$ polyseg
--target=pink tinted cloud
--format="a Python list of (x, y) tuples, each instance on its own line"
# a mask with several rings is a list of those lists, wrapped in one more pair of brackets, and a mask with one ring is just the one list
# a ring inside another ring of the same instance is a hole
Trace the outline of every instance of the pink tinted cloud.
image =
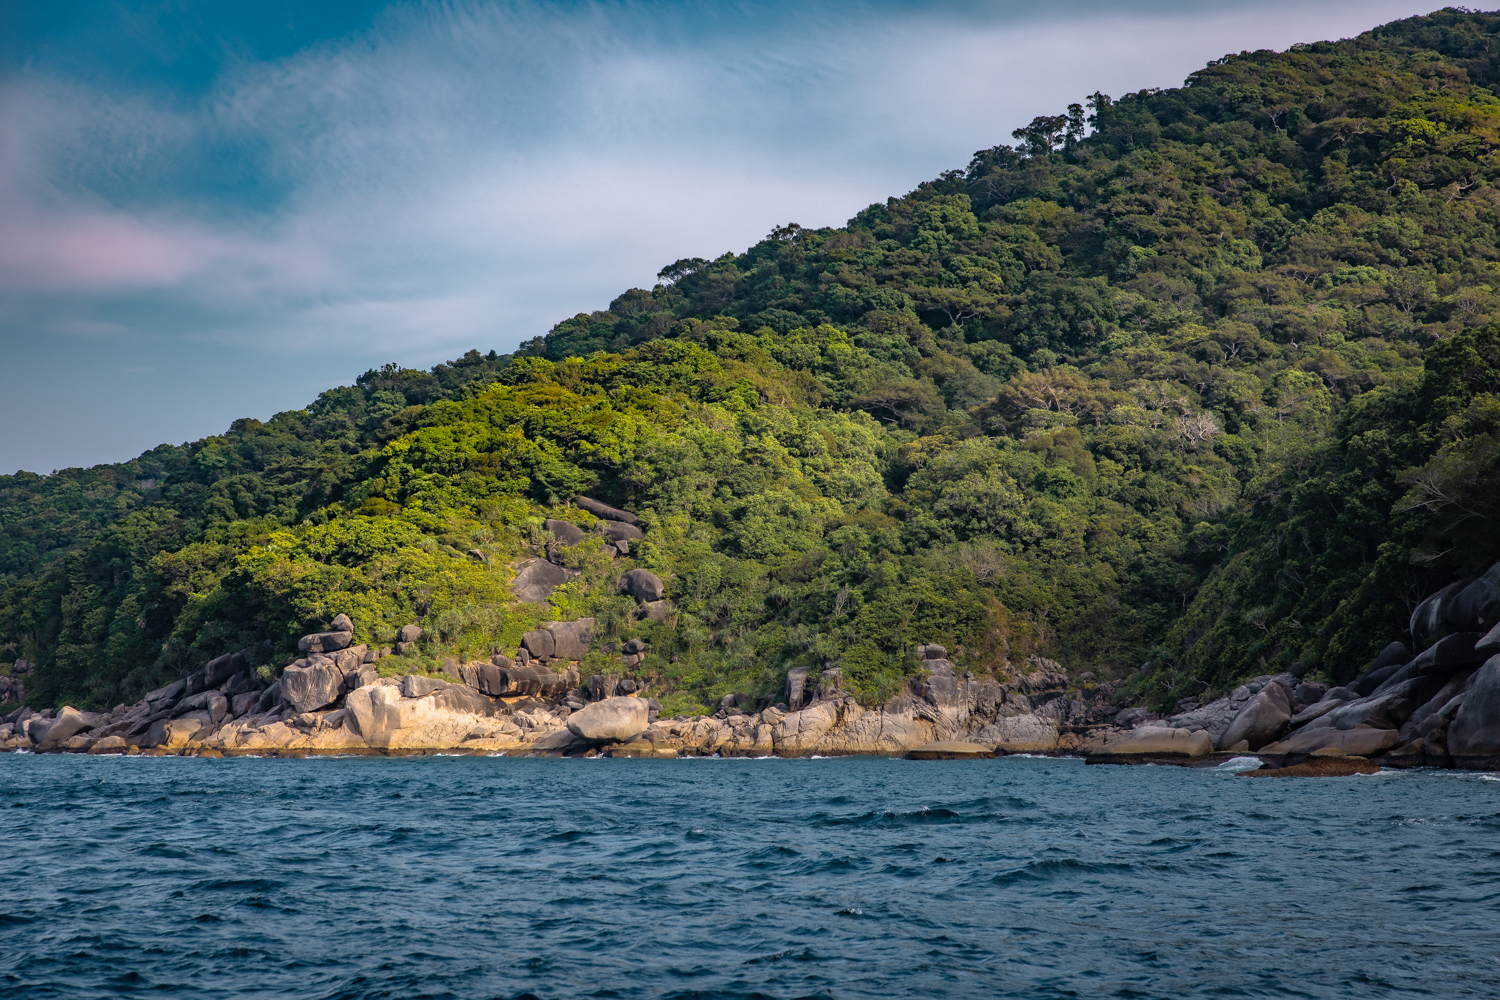
[(103, 292), (175, 286), (203, 270), (226, 250), (218, 240), (190, 228), (114, 212), (78, 211), (50, 217), (34, 217), (0, 224), (0, 287), (29, 291)]

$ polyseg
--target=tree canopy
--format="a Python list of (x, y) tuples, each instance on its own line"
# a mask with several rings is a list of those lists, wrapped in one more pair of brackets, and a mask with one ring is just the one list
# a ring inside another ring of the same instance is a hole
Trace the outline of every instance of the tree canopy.
[[(271, 672), (295, 658), (295, 637), (347, 611), (362, 639), (385, 644), (410, 620), (427, 630), (414, 664), (508, 647), (541, 619), (594, 615), (603, 639), (647, 638), (640, 674), (679, 711), (701, 710), (729, 691), (773, 694), (789, 667), (837, 664), (861, 698), (888, 697), (914, 668), (913, 642), (942, 641), (975, 673), (1001, 673), (1032, 652), (1127, 681), (1127, 690), (1160, 705), (1303, 661), (1333, 682), (1350, 678), (1401, 628), (1414, 601), (1500, 557), (1496, 512), (1500, 411), (1500, 16), (1453, 9), (1386, 25), (1352, 39), (1225, 56), (1174, 89), (1087, 97), (905, 195), (865, 209), (841, 229), (780, 226), (747, 251), (668, 264), (652, 289), (628, 289), (601, 311), (573, 316), (511, 355), (471, 353), (426, 372), (387, 366), (268, 421), (239, 420), (224, 434), (94, 469), (0, 477), (0, 665), (21, 657), (36, 664), (33, 702), (115, 703), (241, 647)], [(566, 555), (580, 575), (540, 607), (510, 600), (510, 567), (544, 543), (543, 519), (593, 520), (567, 501), (580, 491), (640, 513), (646, 537), (619, 563), (581, 545)], [(611, 581), (630, 565), (658, 572), (674, 608), (665, 621), (636, 621)]]

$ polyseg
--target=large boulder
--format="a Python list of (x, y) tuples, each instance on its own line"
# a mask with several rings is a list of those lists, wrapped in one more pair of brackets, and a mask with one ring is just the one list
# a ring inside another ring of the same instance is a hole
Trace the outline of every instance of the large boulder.
[(280, 680), (282, 699), (296, 709), (299, 713), (317, 710), (332, 704), (340, 695), (345, 675), (331, 659), (308, 660), (305, 665), (292, 665), (285, 669)]
[(619, 589), (629, 594), (637, 600), (643, 602), (653, 602), (663, 599), (665, 592), (664, 584), (659, 576), (645, 569), (637, 568), (622, 575), (618, 582)]
[(398, 633), (397, 641), (404, 643), (415, 642), (422, 634), (422, 629), (415, 622), (402, 627)]
[(404, 698), (420, 698), (451, 686), (449, 682), (442, 679), (420, 675), (406, 675), (401, 680), (401, 693)]
[(351, 632), (343, 631), (330, 631), (330, 632), (310, 634), (303, 637), (299, 641), (299, 649), (304, 652), (311, 653), (331, 653), (345, 648), (352, 644), (353, 637)]
[(556, 587), (570, 581), (576, 574), (569, 570), (545, 560), (534, 560), (523, 567), (511, 583), (512, 592), (519, 601), (534, 603), (545, 603)]
[(610, 506), (594, 499), (582, 496), (578, 496), (573, 499), (576, 505), (602, 519), (634, 525), (638, 523), (638, 519), (636, 515), (630, 512)]
[(1277, 739), (1286, 732), (1292, 717), (1293, 695), (1282, 683), (1270, 682), (1250, 698), (1215, 744), (1218, 749), (1231, 748), (1244, 741), (1252, 752)]
[(211, 689), (185, 698), (174, 707), (174, 714), (181, 715), (189, 711), (205, 711), (209, 713), (211, 724), (218, 725), (230, 711), (230, 702), (218, 689)]
[(73, 707), (64, 707), (54, 720), (39, 734), (40, 738), (36, 740), (37, 732), (33, 732), (34, 741), (40, 749), (49, 749), (55, 747), (78, 733), (95, 727), (96, 718)]
[(648, 726), (649, 707), (645, 699), (630, 697), (613, 697), (591, 704), (569, 715), (566, 727), (577, 736), (586, 740), (625, 742), (645, 731)]
[(618, 521), (605, 521), (600, 524), (600, 529), (604, 536), (612, 541), (631, 541), (643, 538), (643, 534), (640, 529), (630, 524)]
[(544, 523), (546, 528), (552, 535), (558, 544), (566, 546), (576, 545), (583, 541), (585, 534), (581, 528), (571, 522), (552, 519), (547, 519)]
[(141, 745), (147, 747), (158, 747), (177, 748), (184, 745), (196, 736), (210, 724), (207, 711), (196, 711), (182, 718), (170, 720), (160, 720), (152, 725)]
[(595, 622), (594, 618), (584, 618), (573, 621), (548, 623), (543, 627), (552, 634), (553, 644), (552, 657), (564, 660), (581, 660), (589, 651), (591, 634)]
[(347, 717), (355, 731), (367, 738), (399, 728), (400, 724), (399, 703), (402, 695), (397, 687), (380, 684), (360, 688), (350, 692), (346, 699)]
[(353, 633), (353, 622), (347, 614), (341, 613), (335, 616), (330, 626), (330, 631)]
[(975, 741), (994, 747), (996, 751), (1006, 753), (1044, 753), (1056, 750), (1059, 742), (1059, 730), (1053, 722), (1030, 713), (999, 717), (992, 723), (983, 727), (975, 736)]
[(1148, 727), (1139, 728), (1107, 743), (1102, 752), (1108, 754), (1148, 754), (1152, 755), (1177, 754), (1188, 756), (1203, 756), (1213, 751), (1213, 744), (1209, 734), (1202, 730), (1191, 732), (1182, 728)]
[(1360, 676), (1347, 687), (1360, 696), (1368, 695), (1394, 672), (1411, 659), (1410, 652), (1404, 644), (1399, 642), (1389, 643)]
[(1441, 610), (1442, 623), (1451, 631), (1487, 630), (1497, 624), (1497, 606), (1500, 602), (1500, 562), (1497, 562), (1476, 580), (1443, 602)]
[(523, 634), (521, 644), (533, 658), (546, 659), (553, 656), (554, 648), (554, 637), (550, 630), (543, 628), (539, 628)]
[(1479, 758), (1500, 756), (1500, 654), (1486, 661), (1476, 674), (1472, 688), (1464, 698), (1448, 730), (1447, 746), (1449, 754), (1455, 758)]
[(250, 669), (250, 662), (243, 652), (222, 655), (212, 660), (204, 667), (203, 688), (218, 688), (235, 675)]
[(1468, 585), (1468, 581), (1459, 581), (1445, 587), (1425, 599), (1413, 610), (1409, 622), (1409, 627), (1415, 647), (1419, 648), (1426, 644), (1427, 639), (1441, 627), (1445, 603), (1464, 589)]
[(1351, 756), (1368, 756), (1396, 746), (1399, 741), (1399, 734), (1395, 729), (1362, 728), (1338, 729), (1326, 728), (1307, 730), (1290, 736), (1283, 740), (1263, 747), (1260, 752), (1270, 754), (1312, 753), (1319, 750), (1335, 750)]

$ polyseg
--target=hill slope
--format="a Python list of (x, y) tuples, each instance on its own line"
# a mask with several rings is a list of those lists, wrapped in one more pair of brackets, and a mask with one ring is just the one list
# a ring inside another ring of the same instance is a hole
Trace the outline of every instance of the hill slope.
[[(638, 675), (676, 711), (694, 711), (735, 690), (771, 697), (791, 667), (837, 664), (862, 698), (887, 697), (915, 667), (913, 643), (940, 640), (975, 674), (1002, 674), (1032, 652), (1127, 682), (1126, 692), (1163, 704), (1303, 660), (1334, 681), (1350, 678), (1401, 626), (1415, 599), (1500, 557), (1495, 511), (1500, 398), (1500, 16), (1447, 10), (1342, 41), (1225, 57), (1171, 90), (1089, 98), (908, 194), (868, 208), (840, 229), (779, 228), (747, 252), (669, 265), (656, 288), (627, 290), (606, 310), (569, 319), (513, 356), (471, 354), (428, 372), (381, 368), (299, 410), (110, 467), (0, 478), (0, 663), (26, 659), (31, 703), (114, 703), (242, 647), (268, 673), (295, 659), (295, 638), (348, 611), (360, 640), (386, 644), (411, 620), (427, 630), (403, 670), (509, 647), (541, 619), (595, 616), (602, 641), (647, 640)], [(582, 545), (562, 557), (579, 574), (542, 605), (513, 601), (508, 586), (518, 561), (543, 551), (546, 517), (593, 524), (569, 499), (580, 492), (639, 512), (645, 535), (621, 561)], [(613, 580), (634, 565), (661, 575), (673, 609), (665, 621), (637, 620)], [(619, 669), (599, 652), (582, 669)]]

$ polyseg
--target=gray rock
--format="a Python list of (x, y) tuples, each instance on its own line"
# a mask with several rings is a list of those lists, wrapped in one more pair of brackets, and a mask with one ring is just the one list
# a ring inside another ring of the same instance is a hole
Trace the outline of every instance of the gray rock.
[(644, 640), (637, 638), (633, 638), (625, 641), (621, 647), (621, 652), (626, 655), (638, 655), (644, 653), (647, 649), (647, 645)]
[(347, 614), (339, 613), (333, 620), (330, 626), (330, 631), (353, 633), (353, 622)]
[(630, 512), (609, 506), (591, 498), (577, 495), (574, 499), (575, 505), (605, 520), (622, 522), (633, 525), (639, 523), (636, 515)]
[(612, 697), (591, 704), (571, 714), (567, 721), (567, 729), (580, 738), (595, 741), (609, 741), (624, 742), (644, 732), (648, 725), (649, 705), (645, 699), (630, 697)]
[(243, 651), (218, 657), (210, 661), (204, 668), (203, 688), (218, 688), (235, 675), (241, 672), (250, 670), (250, 663)]
[(606, 521), (600, 524), (600, 530), (605, 537), (612, 541), (629, 541), (643, 539), (643, 533), (634, 525), (618, 521)]
[(642, 568), (638, 568), (625, 573), (618, 582), (619, 589), (628, 593), (637, 600), (643, 602), (652, 602), (661, 600), (664, 596), (665, 590), (663, 582), (656, 574)]
[(229, 710), (230, 702), (218, 689), (211, 689), (185, 698), (174, 707), (174, 714), (180, 716), (192, 711), (205, 711), (209, 713), (209, 721), (215, 725), (222, 721)]
[(1476, 673), (1472, 688), (1464, 698), (1448, 730), (1447, 749), (1454, 758), (1473, 757), (1491, 757), (1500, 755), (1500, 655), (1489, 658)]
[(401, 691), (404, 698), (418, 698), (450, 687), (449, 682), (436, 678), (418, 675), (407, 675), (402, 678), (401, 685)]
[(1270, 754), (1293, 753), (1313, 753), (1320, 750), (1336, 750), (1351, 756), (1368, 756), (1396, 746), (1400, 739), (1395, 729), (1361, 728), (1347, 730), (1324, 728), (1310, 730), (1289, 736), (1283, 740), (1263, 747), (1260, 752)]
[(1485, 654), (1475, 651), (1475, 642), (1482, 637), (1479, 633), (1467, 632), (1445, 636), (1414, 659), (1393, 672), (1374, 689), (1375, 695), (1390, 690), (1413, 678), (1451, 675), (1455, 670), (1468, 666), (1476, 666), (1486, 659)]
[(1237, 709), (1228, 698), (1222, 698), (1192, 711), (1173, 716), (1167, 720), (1168, 727), (1195, 731), (1206, 731), (1211, 741), (1217, 743), (1234, 719)]
[(589, 652), (591, 635), (595, 622), (594, 618), (586, 618), (568, 622), (548, 622), (543, 628), (552, 633), (553, 645), (552, 657), (564, 660), (580, 660)]
[(186, 680), (180, 680), (148, 693), (142, 699), (155, 706), (174, 702), (183, 695), (186, 687)]
[(1132, 729), (1157, 718), (1156, 714), (1146, 707), (1128, 707), (1116, 714), (1114, 722), (1118, 726), (1124, 729)]
[(571, 580), (576, 574), (571, 571), (545, 560), (535, 560), (523, 567), (512, 582), (511, 587), (513, 593), (518, 600), (531, 603), (545, 603), (556, 587)]
[(546, 528), (560, 545), (570, 546), (578, 544), (583, 541), (585, 534), (581, 528), (570, 522), (560, 520), (548, 519), (544, 522)]
[(634, 617), (638, 620), (649, 620), (661, 623), (666, 621), (669, 608), (667, 600), (659, 600), (644, 603), (638, 608)]
[(1392, 642), (1381, 652), (1358, 679), (1350, 684), (1349, 688), (1361, 696), (1369, 694), (1394, 671), (1411, 659), (1410, 652), (1404, 644), (1399, 642)]
[(344, 675), (331, 660), (321, 659), (304, 666), (293, 665), (286, 668), (281, 677), (281, 697), (299, 713), (315, 711), (331, 704), (338, 698), (342, 690)]
[(554, 647), (554, 635), (550, 629), (539, 628), (525, 633), (522, 638), (522, 644), (532, 657), (544, 659), (553, 657)]
[(1328, 691), (1328, 685), (1319, 683), (1299, 682), (1293, 690), (1294, 705), (1304, 708), (1314, 705), (1323, 700)]
[(1476, 651), (1488, 656), (1500, 652), (1500, 624), (1497, 624), (1475, 644)]
[(1412, 677), (1395, 686), (1341, 705), (1304, 726), (1298, 732), (1321, 728), (1350, 729), (1358, 727), (1399, 730), (1417, 707), (1425, 702), (1443, 686), (1444, 677)]
[(1467, 586), (1467, 581), (1459, 581), (1451, 584), (1425, 599), (1413, 610), (1409, 623), (1409, 629), (1416, 647), (1419, 648), (1426, 644), (1427, 639), (1438, 630), (1442, 622), (1443, 605), (1446, 601), (1460, 592)]
[(935, 644), (925, 644), (918, 647), (918, 655), (920, 660), (929, 660), (938, 659), (943, 660), (947, 659), (947, 650), (943, 646)]
[(281, 680), (277, 680), (270, 685), (261, 695), (254, 708), (254, 714), (259, 714), (270, 710), (283, 701)]
[(1477, 630), (1484, 631), (1495, 625), (1497, 620), (1497, 605), (1500, 601), (1500, 563), (1495, 563), (1482, 576), (1443, 602), (1441, 610), (1442, 623), (1452, 632)]
[(299, 650), (311, 653), (329, 653), (346, 648), (352, 643), (352, 633), (343, 631), (328, 632), (311, 634), (303, 637), (298, 644)]
[[(1403, 741), (1439, 727), (1446, 730), (1463, 698), (1473, 687), (1479, 667), (1458, 670), (1427, 702), (1415, 709), (1399, 730)], [(1444, 711), (1451, 703), (1452, 711), (1444, 715)]]
[(398, 633), (398, 642), (410, 643), (418, 640), (422, 634), (422, 629), (414, 623), (403, 626)]
[(241, 718), (253, 711), (264, 693), (260, 691), (250, 691), (234, 696), (231, 701), (230, 710), (235, 718)]
[(1281, 737), (1288, 729), (1292, 716), (1292, 694), (1284, 684), (1273, 681), (1265, 685), (1259, 692), (1249, 699), (1220, 738), (1214, 742), (1217, 749), (1223, 749), (1247, 742), (1250, 750), (1255, 751)]

